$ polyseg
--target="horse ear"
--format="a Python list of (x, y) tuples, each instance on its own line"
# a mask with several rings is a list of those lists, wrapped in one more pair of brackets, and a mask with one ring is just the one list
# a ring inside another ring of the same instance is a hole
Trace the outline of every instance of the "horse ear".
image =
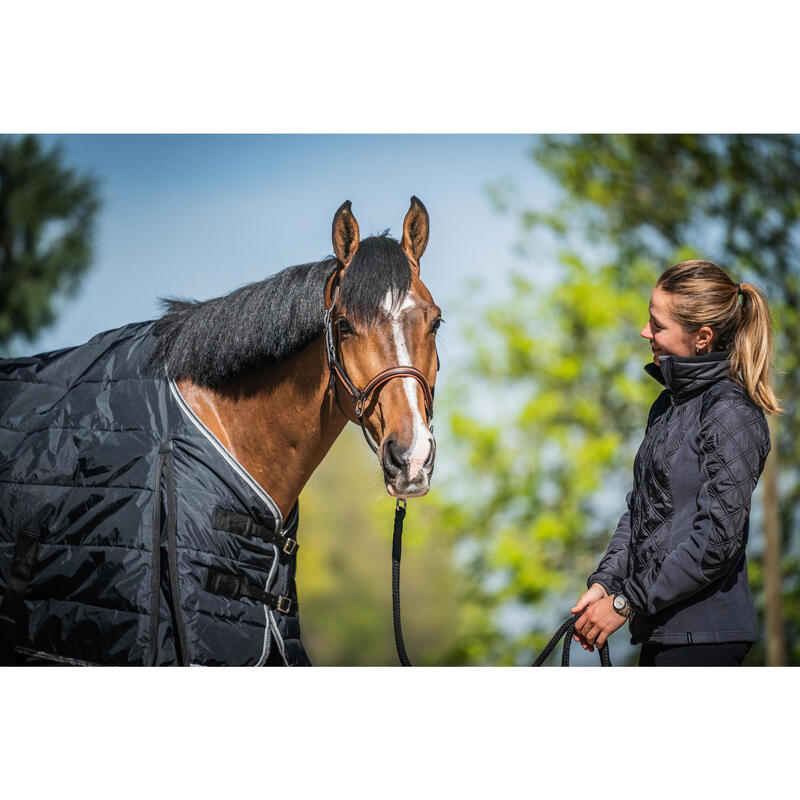
[(334, 216), (332, 228), (332, 238), (334, 251), (342, 269), (348, 266), (359, 246), (359, 228), (356, 220), (351, 211), (351, 203), (348, 199), (341, 205)]
[(429, 218), (428, 213), (424, 205), (416, 196), (412, 196), (410, 208), (405, 217), (403, 225), (402, 246), (414, 265), (418, 268), (420, 259), (426, 248), (429, 236)]

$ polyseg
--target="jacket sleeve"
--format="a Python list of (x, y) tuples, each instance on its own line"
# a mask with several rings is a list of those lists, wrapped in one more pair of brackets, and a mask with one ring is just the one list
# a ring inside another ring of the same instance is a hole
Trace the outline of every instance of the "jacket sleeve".
[(627, 509), (620, 519), (617, 528), (597, 569), (587, 580), (587, 586), (591, 587), (595, 582), (601, 584), (610, 595), (619, 592), (627, 573), (627, 567), (630, 542), (630, 503), (632, 492), (629, 492), (626, 498)]
[[(617, 528), (597, 569), (587, 580), (588, 588), (595, 583), (601, 584), (609, 594), (617, 594), (620, 590), (628, 572), (628, 556), (630, 548), (630, 508), (632, 491), (627, 494), (626, 501), (627, 509), (620, 519)], [(663, 413), (669, 404), (669, 392), (665, 390), (656, 399), (649, 412), (645, 435), (658, 416)]]
[(701, 482), (691, 531), (687, 539), (666, 555), (657, 574), (647, 573), (643, 576), (630, 575), (623, 583), (623, 592), (634, 608), (653, 615), (664, 608), (687, 599), (727, 573), (741, 558), (745, 544), (745, 531), (753, 492), (770, 448), (768, 428), (763, 413), (751, 404), (738, 401), (724, 401), (714, 405), (701, 420), (697, 444), (699, 454)]

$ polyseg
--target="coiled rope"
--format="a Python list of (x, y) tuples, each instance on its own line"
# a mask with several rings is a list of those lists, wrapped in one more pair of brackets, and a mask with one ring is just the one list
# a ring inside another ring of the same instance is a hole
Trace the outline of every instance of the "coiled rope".
[[(392, 546), (392, 595), (394, 634), (397, 653), (402, 666), (412, 666), (406, 651), (402, 631), (400, 605), (400, 565), (401, 561), (403, 524), (406, 513), (406, 500), (401, 498), (396, 501)], [(535, 667), (541, 666), (563, 636), (564, 640), (562, 653), (561, 666), (569, 666), (570, 650), (575, 624), (581, 615), (577, 614), (566, 620), (559, 628), (541, 653), (531, 665)], [(599, 650), (601, 666), (608, 667), (612, 666), (607, 641)]]
[[(580, 618), (581, 614), (576, 614), (565, 621), (555, 633), (542, 652), (536, 659), (531, 666), (538, 667), (542, 665), (555, 647), (563, 635), (564, 641), (562, 653), (561, 666), (569, 666), (570, 653), (570, 649), (576, 621)], [(611, 664), (607, 640), (599, 650), (601, 666), (606, 667), (612, 666)]]

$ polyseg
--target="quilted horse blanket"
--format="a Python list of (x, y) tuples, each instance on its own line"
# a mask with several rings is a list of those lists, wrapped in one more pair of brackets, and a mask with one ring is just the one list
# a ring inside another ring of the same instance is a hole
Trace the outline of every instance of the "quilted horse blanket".
[(35, 356), (0, 361), (0, 662), (129, 665), (308, 665), (308, 658), (301, 643), (295, 582), (297, 506), (284, 521), (278, 506), (192, 412), (169, 377), (147, 363), (155, 341), (152, 321), (99, 334), (84, 345)]

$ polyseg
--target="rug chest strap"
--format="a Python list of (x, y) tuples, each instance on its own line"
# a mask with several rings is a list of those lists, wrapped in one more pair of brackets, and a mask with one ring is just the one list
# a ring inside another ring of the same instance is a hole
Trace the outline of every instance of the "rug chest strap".
[(207, 572), (204, 587), (208, 592), (237, 599), (244, 597), (266, 604), (285, 614), (291, 613), (293, 602), (290, 598), (280, 595), (276, 595), (266, 591), (256, 584), (252, 584), (239, 577), (209, 569)]
[(2, 603), (0, 607), (0, 665), (11, 665), (15, 663), (14, 651), (19, 623), (24, 609), (24, 596), (31, 578), (36, 559), (40, 536), (39, 532), (23, 531), (16, 543), (11, 569)]
[(214, 510), (213, 529), (234, 533), (249, 538), (257, 538), (275, 545), (286, 554), (291, 556), (295, 553), (298, 547), (296, 540), (283, 536), (266, 526), (257, 524), (249, 516), (218, 507)]

